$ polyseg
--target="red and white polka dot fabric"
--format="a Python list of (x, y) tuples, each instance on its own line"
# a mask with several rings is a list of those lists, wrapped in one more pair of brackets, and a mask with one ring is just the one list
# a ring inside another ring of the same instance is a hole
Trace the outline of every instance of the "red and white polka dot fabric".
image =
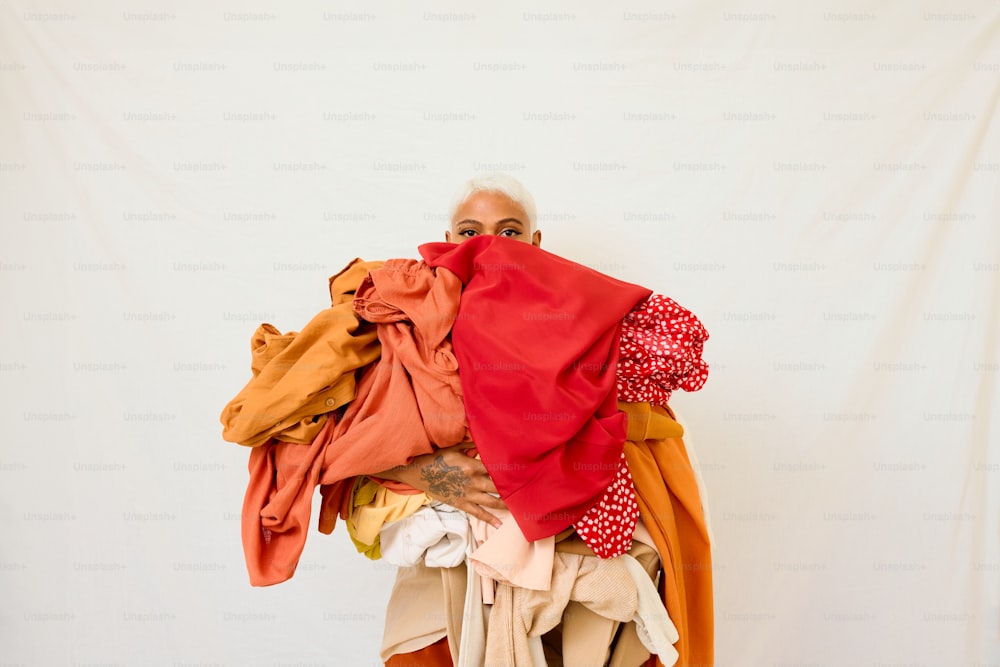
[(588, 546), (601, 558), (609, 558), (625, 554), (632, 545), (632, 539), (638, 516), (638, 507), (635, 497), (633, 482), (623, 451), (617, 475), (600, 502), (585, 513), (574, 526), (577, 533)]
[(633, 402), (647, 402), (661, 406), (666, 405), (672, 392), (679, 388), (689, 392), (701, 389), (708, 378), (708, 364), (702, 359), (703, 345), (710, 335), (695, 315), (664, 295), (654, 294), (623, 318), (620, 341), (620, 356), (617, 370), (618, 400)]
[[(710, 335), (695, 315), (666, 296), (654, 294), (629, 313), (622, 321), (617, 379), (618, 400), (665, 405), (674, 390), (696, 391), (706, 383), (709, 367), (701, 357), (704, 343)], [(623, 452), (617, 475), (599, 503), (590, 509), (574, 526), (581, 538), (600, 558), (610, 558), (626, 553), (631, 546), (638, 515), (633, 481)]]

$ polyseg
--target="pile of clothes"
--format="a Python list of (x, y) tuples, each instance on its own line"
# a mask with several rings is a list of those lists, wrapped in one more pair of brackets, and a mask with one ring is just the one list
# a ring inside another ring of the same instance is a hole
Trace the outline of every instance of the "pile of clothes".
[[(319, 532), (330, 533), (341, 517), (360, 552), (401, 565), (454, 566), (468, 561), (493, 580), (539, 589), (551, 585), (551, 556), (532, 561), (532, 546), (573, 531), (599, 559), (612, 559), (629, 551), (638, 520), (656, 547), (663, 570), (659, 593), (684, 642), (711, 642), (711, 572), (708, 530), (692, 466), (680, 438), (683, 432), (666, 403), (674, 390), (696, 391), (706, 383), (708, 368), (701, 355), (708, 334), (697, 317), (670, 299), (524, 243), (483, 235), (461, 244), (433, 243), (420, 246), (421, 260), (354, 261), (329, 280), (331, 304), (299, 331), (285, 334), (263, 323), (251, 337), (252, 379), (222, 411), (223, 438), (250, 447), (250, 478), (243, 505), (242, 538), (251, 585), (282, 583), (293, 575), (306, 539), (315, 489), (322, 491)], [(417, 456), (471, 441), (510, 511), (510, 519), (495, 534), (469, 517), (402, 484), (374, 477)], [(517, 573), (497, 571), (497, 563), (510, 562), (511, 548), (544, 572), (539, 580), (528, 565)]]

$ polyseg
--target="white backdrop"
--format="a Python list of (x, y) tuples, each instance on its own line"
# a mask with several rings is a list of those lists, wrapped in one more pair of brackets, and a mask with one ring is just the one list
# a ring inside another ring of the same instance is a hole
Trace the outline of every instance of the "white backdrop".
[(375, 665), (391, 571), (354, 553), (342, 525), (329, 537), (312, 531), (296, 577), (273, 588), (248, 586), (238, 530), (248, 450), (221, 440), (218, 412), (249, 378), (249, 335), (261, 321), (296, 330), (327, 303), (326, 278), (352, 259), (415, 256), (417, 243), (443, 239), (446, 207), (455, 188), (474, 173), (501, 170), (520, 178), (537, 196), (545, 248), (673, 297), (700, 316), (712, 335), (705, 354), (713, 369), (704, 391), (674, 398), (708, 487), (714, 535), (718, 666), (1000, 666), (1000, 490), (1000, 201), (1000, 139), (996, 122), (1000, 77), (1000, 5), (996, 2), (816, 2), (434, 3), (44, 2), (0, 0), (0, 294), (3, 300), (0, 413), (11, 430), (0, 455), (0, 661), (4, 665)]

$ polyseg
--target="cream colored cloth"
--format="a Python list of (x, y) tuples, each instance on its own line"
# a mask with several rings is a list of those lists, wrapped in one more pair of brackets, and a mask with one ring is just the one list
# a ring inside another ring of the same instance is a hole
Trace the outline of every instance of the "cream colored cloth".
[(673, 645), (679, 638), (679, 632), (670, 618), (657, 590), (640, 563), (628, 553), (620, 557), (629, 571), (635, 584), (638, 597), (638, 608), (632, 619), (640, 641), (651, 653), (657, 655), (664, 664), (673, 664), (679, 655)]
[[(381, 654), (383, 661), (393, 654), (416, 651), (446, 636), (453, 662), (458, 667), (481, 667), (487, 664), (485, 643), (488, 624), (499, 621), (481, 601), (479, 576), (464, 564), (454, 568), (429, 568), (421, 565), (399, 569), (388, 606)], [(618, 631), (619, 622), (596, 613), (581, 602), (569, 600), (562, 615), (562, 623), (542, 638), (560, 658), (550, 662), (568, 667), (581, 667), (585, 665), (607, 665), (611, 667), (635, 667), (648, 658), (651, 652), (642, 644), (635, 622), (628, 622)], [(654, 549), (640, 542), (636, 541), (629, 553), (641, 564), (647, 594), (656, 595), (654, 583), (659, 567), (659, 560)], [(537, 636), (527, 641), (532, 661), (527, 665), (544, 665), (543, 649)], [(642, 582), (629, 572), (637, 612), (643, 603)], [(672, 664), (670, 647), (660, 647), (663, 664)], [(656, 623), (649, 621), (659, 610), (642, 613), (648, 628)], [(673, 625), (660, 622), (668, 634)], [(514, 664), (505, 656), (499, 664)], [(616, 635), (613, 650), (608, 648)], [(653, 602), (663, 607), (657, 596)]]
[[(678, 636), (646, 571), (629, 555), (608, 559), (571, 553), (557, 552), (553, 563), (552, 584), (549, 591), (543, 592), (499, 584), (489, 621), (484, 664), (492, 666), (540, 667), (545, 665), (541, 637), (562, 622), (570, 602), (575, 601), (604, 618), (619, 622), (636, 621), (638, 636), (646, 649), (661, 656), (665, 664), (671, 664), (677, 655), (672, 646)], [(617, 626), (609, 625), (604, 655), (590, 655), (591, 665), (604, 665), (607, 658), (607, 646)], [(577, 639), (564, 636), (563, 647)]]
[[(460, 642), (478, 641), (480, 646), (471, 645), (470, 654), (483, 654), (485, 627), (482, 604), (468, 619), (464, 618), (467, 583), (467, 569), (464, 564), (453, 568), (430, 568), (418, 563), (415, 567), (399, 567), (386, 612), (384, 633), (380, 653), (383, 663), (392, 655), (417, 651), (443, 638), (447, 638), (453, 664), (458, 665)], [(474, 629), (467, 637), (462, 628), (470, 626)], [(473, 621), (480, 626), (478, 640)], [(482, 667), (481, 660), (474, 665)]]
[(464, 563), (470, 542), (470, 529), (466, 513), (440, 501), (433, 501), (428, 505), (420, 508), (409, 516), (384, 524), (380, 532), (381, 556), (386, 562), (401, 566), (410, 566), (421, 562), (430, 567), (454, 567)]
[(448, 589), (442, 575), (451, 570), (443, 568), (430, 568), (419, 564), (411, 567), (401, 567), (397, 569), (395, 581), (386, 610), (383, 638), (380, 653), (383, 662), (392, 655), (417, 651), (448, 635), (447, 615), (449, 610), (457, 606), (461, 610), (464, 599), (464, 589), (460, 599), (454, 600), (447, 596)]

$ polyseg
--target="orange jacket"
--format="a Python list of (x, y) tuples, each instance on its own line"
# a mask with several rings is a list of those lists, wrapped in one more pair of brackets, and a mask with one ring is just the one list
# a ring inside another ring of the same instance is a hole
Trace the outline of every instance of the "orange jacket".
[(253, 447), (260, 446), (275, 436), (285, 441), (306, 444), (312, 442), (329, 414), (355, 397), (355, 371), (378, 358), (379, 350), (375, 327), (361, 322), (353, 310), (354, 291), (370, 270), (380, 267), (383, 262), (366, 262), (356, 259), (328, 281), (332, 306), (318, 313), (301, 331), (282, 334), (270, 324), (261, 324), (251, 338), (252, 379), (225, 407), (220, 417), (225, 440)]
[(633, 479), (641, 518), (661, 554), (663, 574), (660, 590), (666, 608), (679, 633), (677, 667), (712, 665), (714, 658), (714, 609), (710, 542), (696, 479), (681, 437), (683, 430), (670, 409), (644, 403), (619, 403), (619, 408), (628, 414), (628, 435), (624, 450)]

